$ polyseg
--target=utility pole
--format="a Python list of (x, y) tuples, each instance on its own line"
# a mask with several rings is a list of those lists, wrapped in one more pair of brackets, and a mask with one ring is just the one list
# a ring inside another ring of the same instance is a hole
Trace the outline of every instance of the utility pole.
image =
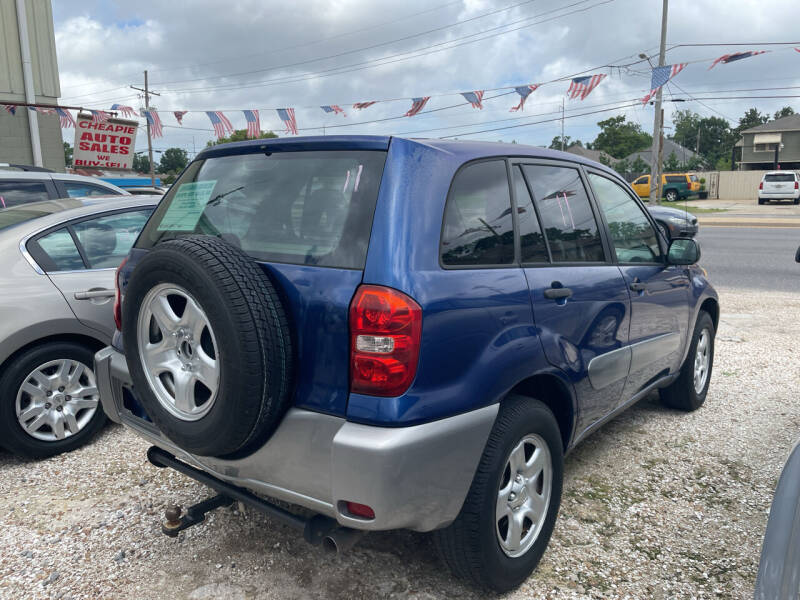
[[(149, 120), (146, 120), (146, 130), (148, 145), (148, 152), (150, 167), (151, 186), (155, 186), (155, 180), (152, 143), (151, 130)], [(149, 90), (148, 81), (148, 71), (144, 70), (144, 88), (140, 88), (133, 86), (129, 86), (133, 89), (144, 93), (145, 110), (149, 110), (149, 99), (150, 95), (160, 96), (160, 94)]]
[[(663, 149), (664, 145), (663, 132), (663, 126), (659, 133), (659, 147), (658, 156), (659, 174), (657, 182), (657, 193), (656, 197), (659, 203), (662, 196), (662, 185), (661, 168), (663, 164)], [(662, 107), (660, 117), (662, 125), (663, 123), (663, 109)], [(652, 197), (652, 189), (651, 191), (651, 199)]]
[[(662, 88), (659, 88), (656, 96), (655, 107), (653, 142), (652, 152), (649, 204), (660, 204), (661, 173), (662, 169), (661, 156), (661, 141), (663, 129)], [(668, 0), (663, 0), (660, 44), (659, 61), (658, 66), (664, 66), (665, 62), (666, 41), (668, 12)]]
[(561, 119), (561, 150), (563, 151), (565, 150), (564, 129), (564, 116), (565, 100), (562, 96)]

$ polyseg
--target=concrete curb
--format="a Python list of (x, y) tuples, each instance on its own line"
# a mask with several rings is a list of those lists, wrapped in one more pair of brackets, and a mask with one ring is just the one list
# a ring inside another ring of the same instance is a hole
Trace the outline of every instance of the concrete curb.
[(698, 225), (703, 226), (730, 227), (763, 227), (786, 228), (800, 228), (800, 218), (756, 218), (738, 217), (722, 218), (718, 217), (708, 218), (704, 218), (698, 215)]

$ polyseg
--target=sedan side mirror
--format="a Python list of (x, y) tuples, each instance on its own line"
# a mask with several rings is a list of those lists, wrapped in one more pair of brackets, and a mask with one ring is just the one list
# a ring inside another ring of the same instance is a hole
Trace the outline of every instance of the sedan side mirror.
[(673, 265), (689, 265), (697, 263), (700, 259), (701, 253), (698, 243), (693, 239), (676, 238), (672, 240), (668, 249), (667, 260), (668, 264)]
[(796, 250), (795, 261), (799, 263), (800, 263), (800, 248), (799, 246), (797, 252)]

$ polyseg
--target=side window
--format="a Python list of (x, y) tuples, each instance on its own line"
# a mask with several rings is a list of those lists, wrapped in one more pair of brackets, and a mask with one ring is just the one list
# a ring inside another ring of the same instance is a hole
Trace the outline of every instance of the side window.
[(524, 165), (523, 169), (532, 192), (541, 218), (549, 246), (553, 262), (604, 262), (605, 258), (598, 226), (590, 205), (588, 197), (577, 169), (566, 167), (535, 165)]
[(642, 209), (626, 191), (616, 183), (602, 176), (590, 173), (588, 177), (594, 192), (597, 202), (607, 221), (611, 239), (619, 261), (623, 263), (648, 262), (661, 262), (661, 253), (655, 231)]
[(21, 181), (7, 181), (5, 182), (0, 182), (0, 209), (13, 207), (33, 202), (41, 201), (45, 201), (50, 199), (45, 182)]
[(31, 244), (31, 253), (44, 270), (49, 272), (56, 271), (81, 270), (85, 268), (84, 263), (70, 233), (67, 228), (61, 228), (41, 237)]
[(517, 208), (517, 220), (519, 230), (522, 262), (550, 262), (543, 234), (520, 166), (515, 166), (512, 172)]
[(686, 176), (669, 175), (665, 177), (667, 183), (687, 183), (687, 181)]
[(80, 222), (73, 225), (73, 229), (83, 249), (89, 264), (89, 268), (95, 269), (108, 268), (117, 268), (128, 253), (150, 215), (152, 210), (146, 209), (110, 215)]
[(116, 193), (109, 189), (87, 183), (79, 182), (72, 182), (62, 181), (69, 197), (87, 197), (105, 195), (115, 195)]
[(637, 178), (633, 183), (634, 185), (647, 184), (649, 183), (649, 176), (644, 176)]
[(514, 261), (514, 238), (511, 207), (505, 161), (497, 160), (471, 164), (459, 171), (453, 182), (445, 210), (443, 231), (440, 250), (442, 263), (446, 265), (494, 265), (509, 264)]

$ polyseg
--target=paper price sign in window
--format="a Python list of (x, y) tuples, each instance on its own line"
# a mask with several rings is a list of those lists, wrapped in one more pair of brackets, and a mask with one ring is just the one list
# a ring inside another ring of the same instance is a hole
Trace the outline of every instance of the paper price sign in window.
[(181, 184), (157, 228), (160, 231), (194, 231), (205, 208), (216, 184), (216, 180), (210, 180)]

